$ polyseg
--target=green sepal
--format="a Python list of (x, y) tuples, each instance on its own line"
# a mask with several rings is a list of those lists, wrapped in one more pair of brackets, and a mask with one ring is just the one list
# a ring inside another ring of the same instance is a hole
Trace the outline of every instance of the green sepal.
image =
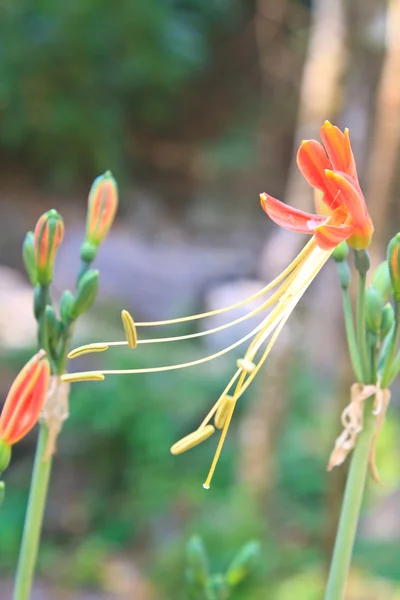
[(378, 371), (380, 374), (384, 371), (386, 363), (389, 357), (392, 339), (394, 332), (394, 325), (383, 341), (380, 353), (378, 364)]
[(368, 329), (375, 334), (379, 334), (381, 329), (382, 321), (382, 311), (384, 302), (381, 294), (376, 288), (372, 286), (366, 291), (365, 298), (366, 324)]
[(339, 243), (333, 251), (331, 256), (335, 262), (339, 262), (346, 261), (348, 257), (349, 253), (349, 247), (346, 241), (342, 241), (344, 242)]
[(197, 588), (204, 589), (207, 583), (209, 575), (209, 566), (205, 548), (203, 542), (199, 536), (195, 535), (190, 538), (190, 539), (187, 545), (186, 554), (186, 560), (187, 566), (186, 573), (189, 585)]
[(7, 468), (8, 467), (11, 460), (11, 446), (4, 441), (5, 440), (0, 440), (0, 473), (4, 472)]
[(384, 303), (387, 303), (391, 294), (391, 280), (389, 268), (387, 260), (381, 263), (376, 269), (373, 275), (372, 280), (372, 286), (379, 291), (382, 297)]
[(227, 571), (225, 579), (230, 586), (235, 586), (242, 582), (246, 578), (248, 577), (255, 568), (260, 558), (260, 542), (253, 540), (244, 545), (233, 560)]
[(3, 503), (5, 496), (5, 485), (3, 481), (0, 481), (0, 508)]
[(393, 306), (388, 302), (382, 309), (382, 314), (381, 331), (380, 336), (382, 341), (387, 336), (392, 329), (394, 325), (395, 317)]
[(35, 256), (34, 243), (34, 233), (31, 231), (27, 233), (23, 243), (22, 250), (23, 260), (26, 272), (31, 283), (34, 287), (37, 283), (37, 272)]
[(97, 296), (99, 284), (99, 271), (91, 269), (85, 273), (79, 282), (77, 291), (74, 302), (71, 309), (71, 315), (72, 319), (76, 319), (81, 315), (89, 310), (94, 302)]
[(60, 315), (62, 323), (64, 326), (69, 323), (70, 320), (72, 320), (72, 311), (75, 301), (75, 297), (70, 290), (65, 290), (61, 296), (60, 305)]

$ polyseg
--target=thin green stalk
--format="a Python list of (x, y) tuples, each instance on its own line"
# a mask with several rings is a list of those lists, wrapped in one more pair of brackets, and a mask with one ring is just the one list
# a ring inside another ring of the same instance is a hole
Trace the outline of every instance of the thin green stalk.
[(356, 446), (351, 461), (350, 469), (348, 474), (336, 540), (331, 563), (328, 581), (324, 600), (343, 600), (351, 561), (357, 527), (364, 491), (369, 462), (369, 453), (375, 430), (374, 418), (372, 413), (373, 405), (373, 398), (369, 398), (365, 404), (363, 429), (358, 436)]
[(51, 470), (52, 462), (51, 456), (48, 460), (43, 461), (43, 457), (46, 449), (49, 431), (45, 424), (41, 424), (37, 446), (29, 496), (28, 505), (16, 576), (13, 600), (29, 600), (31, 591), (39, 544), (46, 501)]
[(365, 325), (366, 321), (365, 308), (366, 275), (366, 273), (360, 271), (359, 276), (357, 302), (357, 339), (360, 356), (364, 382), (369, 382), (369, 373), (370, 373), (366, 339), (366, 329)]
[[(41, 534), (44, 513), (47, 500), (48, 490), (52, 464), (52, 456), (43, 460), (46, 452), (49, 434), (49, 429), (45, 423), (41, 423), (39, 433), (36, 450), (34, 466), (31, 483), (22, 541), (19, 556), (15, 583), (13, 600), (29, 600), (31, 593)], [(71, 326), (66, 333), (62, 352), (59, 358), (56, 373), (61, 374), (65, 366), (68, 342), (72, 334)]]
[(344, 312), (345, 326), (349, 352), (352, 365), (357, 381), (361, 382), (363, 379), (363, 375), (359, 352), (358, 349), (356, 336), (350, 296), (348, 288), (342, 288), (343, 310)]

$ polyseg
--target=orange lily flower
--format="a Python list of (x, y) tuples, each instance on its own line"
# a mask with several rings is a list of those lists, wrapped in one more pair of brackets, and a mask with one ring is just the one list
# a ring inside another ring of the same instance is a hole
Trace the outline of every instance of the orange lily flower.
[(308, 213), (291, 207), (265, 193), (260, 195), (262, 207), (271, 219), (280, 226), (293, 231), (315, 235), (316, 244), (324, 250), (331, 250), (346, 239), (352, 248), (359, 250), (368, 248), (374, 230), (359, 183), (353, 153), (351, 147), (348, 128), (343, 131), (326, 121), (321, 128), (321, 136), (324, 146), (315, 140), (307, 140), (302, 142), (297, 155), (297, 163), (303, 175), (313, 188), (322, 191), (322, 200), (330, 215)]
[(43, 350), (41, 350), (24, 366), (12, 385), (4, 405), (0, 418), (0, 442), (9, 446), (11, 446), (23, 438), (34, 426), (38, 420), (44, 404), (50, 376), (50, 367), (49, 362)]

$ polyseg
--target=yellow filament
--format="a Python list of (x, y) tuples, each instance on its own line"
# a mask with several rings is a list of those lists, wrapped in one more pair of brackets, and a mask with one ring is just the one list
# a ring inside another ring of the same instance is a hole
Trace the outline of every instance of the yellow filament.
[(222, 450), (227, 433), (231, 420), (234, 410), (236, 403), (236, 398), (233, 398), (234, 401), (231, 404), (227, 413), (225, 422), (215, 454), (213, 460), (209, 473), (205, 482), (202, 486), (206, 489), (210, 488), (211, 481)]
[[(243, 385), (235, 391), (235, 395), (236, 401), (245, 392), (256, 376), (269, 354), (275, 342), (281, 331), (291, 314), (297, 303), (311, 282), (322, 267), (324, 263), (328, 260), (330, 253), (326, 252), (320, 257), (318, 262), (309, 276), (304, 280), (299, 288), (296, 296), (285, 310), (283, 316), (275, 330), (260, 360), (253, 371), (248, 377)], [(264, 332), (260, 332), (259, 339), (257, 343), (253, 347), (253, 351), (257, 352), (260, 346), (265, 340), (267, 336)]]
[(227, 396), (223, 397), (219, 405), (214, 418), (214, 426), (218, 429), (223, 429), (224, 425), (233, 405), (235, 402), (234, 396), (225, 395)]
[(297, 266), (300, 263), (309, 256), (312, 251), (316, 246), (314, 238), (313, 236), (310, 240), (287, 268), (278, 275), (274, 280), (264, 287), (258, 292), (239, 302), (216, 310), (180, 318), (153, 322), (141, 322), (136, 324), (137, 327), (141, 326), (146, 327), (166, 325), (201, 319), (226, 312), (244, 305), (251, 301), (260, 297), (273, 288), (290, 274)]
[(137, 344), (137, 336), (135, 324), (133, 319), (130, 313), (126, 310), (121, 310), (121, 317), (127, 340), (128, 346), (132, 349), (136, 348)]
[(70, 352), (69, 351), (68, 358), (73, 359), (78, 357), (87, 353), (98, 352), (106, 351), (109, 347), (107, 343), (94, 343), (81, 346), (76, 348)]
[(99, 371), (88, 371), (88, 372), (64, 374), (60, 377), (63, 382), (67, 382), (71, 383), (73, 382), (90, 381), (101, 381), (105, 379), (105, 377), (103, 373)]
[[(245, 315), (215, 328), (191, 334), (170, 337), (136, 340), (136, 344), (164, 343), (192, 339), (209, 335), (219, 332), (245, 321), (250, 318), (262, 312), (267, 308), (273, 305), (285, 292), (289, 287), (298, 272), (300, 267), (296, 267), (286, 280), (272, 295), (269, 299), (264, 302), (258, 307), (254, 309)], [(68, 355), (69, 358), (74, 358), (77, 351), (82, 355), (86, 352), (97, 351), (90, 349), (94, 346), (119, 346), (128, 345), (128, 341), (123, 341), (105, 342), (102, 344), (91, 344), (77, 348)]]
[(207, 439), (215, 432), (215, 428), (212, 425), (208, 425), (203, 428), (195, 431), (181, 439), (177, 442), (171, 447), (170, 451), (173, 455), (177, 455), (182, 453), (196, 446), (201, 443)]
[[(267, 335), (275, 328), (280, 319), (276, 320), (272, 319), (270, 314), (258, 326), (245, 336), (240, 339), (236, 342), (214, 354), (202, 358), (197, 360), (175, 365), (137, 369), (119, 370), (102, 370), (101, 372), (105, 375), (133, 374), (144, 373), (162, 372), (186, 368), (203, 364), (220, 357), (228, 353), (254, 336), (258, 331), (263, 330)], [(265, 326), (268, 320), (269, 327)]]

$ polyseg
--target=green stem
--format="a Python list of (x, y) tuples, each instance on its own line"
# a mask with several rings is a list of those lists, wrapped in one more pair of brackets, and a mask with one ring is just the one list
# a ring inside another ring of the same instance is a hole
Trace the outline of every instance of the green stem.
[(348, 288), (342, 288), (343, 310), (344, 310), (345, 326), (349, 352), (352, 365), (357, 381), (361, 382), (363, 379), (363, 373), (357, 344), (350, 296)]
[(369, 398), (365, 403), (363, 430), (358, 434), (357, 443), (351, 461), (339, 523), (325, 596), (325, 600), (343, 600), (345, 592), (357, 527), (363, 496), (369, 462), (369, 455), (371, 444), (375, 431), (375, 424), (372, 412), (373, 406), (373, 399)]
[(41, 424), (37, 446), (28, 503), (28, 507), (25, 522), (23, 536), (20, 551), (13, 598), (15, 600), (29, 600), (30, 597), (40, 538), (49, 482), (52, 463), (51, 457), (47, 460), (43, 462), (43, 457), (46, 449), (48, 437), (48, 429), (45, 424)]
[(366, 330), (365, 323), (366, 323), (365, 306), (366, 273), (360, 271), (359, 278), (357, 300), (357, 338), (359, 351), (360, 353), (363, 376), (363, 382), (369, 382), (369, 363), (366, 339)]

